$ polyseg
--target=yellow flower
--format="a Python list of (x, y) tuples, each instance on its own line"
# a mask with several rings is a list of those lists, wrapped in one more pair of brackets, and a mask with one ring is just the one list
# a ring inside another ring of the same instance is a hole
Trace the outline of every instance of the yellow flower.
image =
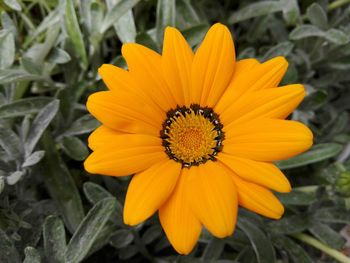
[(138, 44), (123, 44), (122, 53), (128, 65), (128, 71), (106, 64), (98, 70), (109, 90), (93, 94), (88, 98), (87, 109), (103, 124), (89, 136), (89, 147), (94, 151), (85, 162), (85, 168), (88, 172), (113, 176), (133, 175), (127, 192), (124, 209), (124, 220), (126, 224), (137, 225), (159, 211), (160, 222), (170, 242), (178, 253), (187, 254), (192, 250), (198, 239), (203, 226), (216, 237), (226, 237), (234, 232), (238, 205), (267, 217), (277, 219), (282, 216), (285, 209), (269, 189), (280, 192), (288, 192), (292, 189), (285, 176), (272, 162), (289, 158), (307, 150), (312, 144), (313, 136), (310, 130), (299, 122), (284, 119), (295, 109), (305, 96), (303, 85), (297, 84), (277, 87), (289, 65), (283, 57), (277, 57), (261, 64), (256, 59), (246, 59), (235, 62), (234, 44), (229, 29), (221, 24), (216, 24), (210, 28), (195, 55), (179, 31), (170, 27), (166, 28), (162, 55)]

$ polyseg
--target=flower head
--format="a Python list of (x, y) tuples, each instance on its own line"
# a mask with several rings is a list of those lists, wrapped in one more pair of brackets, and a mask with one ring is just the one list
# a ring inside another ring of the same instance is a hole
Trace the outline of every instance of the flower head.
[(267, 217), (277, 219), (282, 216), (285, 209), (269, 189), (280, 192), (288, 192), (292, 189), (285, 176), (272, 162), (289, 158), (307, 150), (312, 144), (312, 132), (299, 122), (284, 119), (295, 109), (305, 96), (304, 87), (298, 84), (278, 87), (288, 65), (284, 57), (277, 57), (261, 64), (255, 59), (235, 60), (234, 44), (229, 29), (220, 23), (211, 27), (202, 43), (194, 54), (179, 31), (171, 27), (166, 28), (162, 55), (138, 44), (124, 44), (121, 50), (128, 66), (128, 71), (108, 64), (101, 66), (99, 72), (109, 90), (95, 93), (90, 96), (87, 103), (88, 110), (103, 124), (89, 136), (89, 147), (94, 151), (85, 162), (85, 168), (88, 172), (114, 176), (122, 176), (134, 174), (129, 185), (124, 208), (124, 220), (126, 224), (137, 225), (158, 211), (161, 224), (171, 244), (180, 254), (188, 254), (196, 244), (203, 225), (216, 237), (226, 237), (233, 233), (236, 221), (238, 205)]

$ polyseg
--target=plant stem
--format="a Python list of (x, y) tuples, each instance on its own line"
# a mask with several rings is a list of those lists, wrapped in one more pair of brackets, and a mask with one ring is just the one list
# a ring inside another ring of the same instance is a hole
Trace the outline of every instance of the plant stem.
[(335, 1), (328, 5), (328, 9), (329, 11), (335, 9), (344, 5), (350, 3), (350, 0), (338, 0), (336, 1)]
[(292, 234), (291, 236), (297, 239), (314, 247), (320, 250), (337, 260), (342, 263), (350, 263), (350, 258), (345, 255), (339, 251), (332, 248), (323, 243), (316, 239), (306, 234), (300, 233), (296, 234)]

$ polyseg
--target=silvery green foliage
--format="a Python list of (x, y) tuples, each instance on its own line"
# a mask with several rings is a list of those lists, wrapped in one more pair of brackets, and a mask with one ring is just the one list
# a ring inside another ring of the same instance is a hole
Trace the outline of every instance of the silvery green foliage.
[[(0, 2), (0, 242), (0, 263), (125, 262), (247, 262), (251, 263), (296, 262), (335, 262), (332, 258), (295, 238), (296, 233), (307, 233), (328, 246), (337, 250), (349, 251), (345, 244), (349, 236), (343, 228), (350, 223), (350, 193), (346, 193), (343, 178), (350, 169), (350, 127), (349, 123), (350, 97), (350, 17), (349, 1), (305, 0), (230, 1), (190, 0), (60, 0), (38, 1), (5, 0)], [(129, 179), (91, 176), (83, 170), (82, 162), (88, 154), (87, 135), (100, 124), (86, 112), (85, 103), (88, 95), (104, 88), (96, 69), (104, 62), (126, 67), (120, 53), (121, 43), (137, 42), (160, 52), (164, 28), (168, 25), (176, 26), (181, 30), (191, 45), (195, 49), (211, 24), (218, 21), (230, 26), (239, 58), (255, 57), (262, 61), (280, 55), (287, 56), (290, 65), (282, 84), (303, 83), (307, 90), (307, 98), (290, 118), (304, 122), (314, 131), (316, 145), (309, 151), (295, 158), (279, 162), (295, 188), (291, 193), (278, 195), (286, 207), (286, 214), (281, 221), (268, 220), (245, 210), (240, 210), (235, 234), (225, 239), (216, 239), (204, 231), (197, 246), (191, 255), (185, 257), (175, 254), (163, 233), (156, 215), (143, 224), (133, 228), (124, 225), (122, 218), (123, 202)]]

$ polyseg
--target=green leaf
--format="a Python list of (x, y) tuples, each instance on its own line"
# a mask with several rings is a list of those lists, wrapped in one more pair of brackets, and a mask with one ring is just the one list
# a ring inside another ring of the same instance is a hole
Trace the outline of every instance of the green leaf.
[(20, 99), (22, 100), (17, 100), (8, 104), (2, 105), (0, 107), (0, 118), (10, 118), (14, 117), (23, 116), (36, 113), (40, 111), (43, 107), (52, 101), (52, 98), (46, 97), (31, 97), (33, 98), (28, 97), (30, 98)]
[(64, 263), (64, 256), (66, 248), (66, 237), (65, 232), (64, 225), (62, 221), (59, 217), (55, 216), (48, 216), (45, 220), (43, 227), (43, 238), (45, 255), (47, 260), (51, 263)]
[(66, 165), (57, 151), (53, 140), (48, 132), (45, 132), (43, 138), (43, 147), (45, 151), (45, 156), (42, 162), (41, 168), (42, 178), (43, 178), (49, 193), (58, 206), (68, 229), (72, 232), (76, 229), (84, 217), (84, 213), (80, 196), (78, 190)]
[(6, 183), (9, 185), (15, 185), (18, 181), (22, 179), (22, 178), (25, 174), (25, 172), (23, 171), (17, 171), (15, 172), (14, 172), (8, 176), (6, 178)]
[(63, 49), (57, 48), (53, 48), (50, 53), (48, 57), (48, 62), (55, 64), (64, 64), (70, 61), (71, 59), (70, 55), (65, 51)]
[(158, 225), (154, 225), (150, 227), (145, 231), (145, 232), (142, 237), (143, 242), (146, 244), (148, 244), (152, 242), (161, 236), (162, 232), (162, 230), (160, 226)]
[(203, 40), (205, 35), (209, 28), (210, 27), (206, 24), (200, 24), (186, 29), (182, 31), (182, 33), (191, 47), (195, 47), (196, 46)]
[(294, 215), (282, 218), (281, 220), (276, 221), (272, 221), (269, 223), (270, 231), (271, 231), (278, 234), (287, 234), (298, 233), (303, 231), (309, 228), (313, 223), (311, 219), (306, 215), (302, 214), (296, 214), (298, 215)]
[(10, 160), (14, 160), (19, 159), (24, 157), (21, 157), (23, 150), (22, 144), (17, 134), (10, 129), (1, 125), (0, 126), (0, 146), (4, 149)]
[(0, 71), (0, 84), (6, 84), (15, 82), (28, 81), (34, 81), (32, 80), (39, 81), (45, 81), (49, 82), (50, 80), (43, 76), (35, 74), (32, 74), (21, 69), (6, 69)]
[(101, 231), (108, 220), (113, 211), (115, 210), (116, 202), (115, 198), (107, 198), (98, 202), (89, 212), (83, 220), (74, 234), (69, 243), (65, 255), (65, 263), (76, 263), (81, 262), (88, 253), (98, 235)]
[(22, 9), (21, 6), (17, 0), (4, 0), (4, 3), (14, 10), (19, 11), (23, 10)]
[(101, 27), (100, 33), (104, 33), (107, 29), (115, 23), (124, 15), (136, 5), (140, 0), (129, 0), (127, 1), (121, 1), (117, 4), (110, 10), (107, 13)]
[[(131, 10), (132, 9), (130, 9), (116, 21), (113, 25), (114, 28), (118, 36), (122, 43), (135, 42), (136, 34), (136, 29), (133, 14)], [(111, 10), (115, 5), (119, 4), (119, 3), (124, 0), (108, 0), (106, 1), (108, 9), (109, 10)]]
[(5, 69), (9, 67), (13, 64), (15, 57), (15, 44), (14, 37), (11, 31), (9, 30), (1, 30), (0, 33), (0, 69)]
[(288, 25), (293, 25), (297, 24), (300, 20), (300, 12), (299, 5), (297, 0), (280, 0), (281, 4), (283, 7), (282, 12), (283, 10), (283, 16)]
[(312, 24), (323, 30), (326, 30), (328, 27), (328, 20), (327, 15), (323, 8), (317, 3), (314, 3), (308, 7), (307, 10), (307, 16)]
[[(37, 43), (32, 46), (27, 50), (23, 56), (23, 58), (30, 58), (32, 62), (33, 63), (37, 64), (38, 66), (43, 67), (44, 61), (47, 56), (48, 55), (55, 44), (60, 32), (60, 28), (58, 22), (58, 21), (51, 25), (52, 26), (47, 29), (46, 33), (45, 42), (43, 43)], [(51, 20), (46, 23), (51, 24)]]
[(71, 127), (67, 130), (65, 131), (64, 135), (79, 135), (88, 133), (92, 131), (98, 127), (100, 125), (98, 121), (93, 117), (89, 114), (87, 114), (76, 120), (74, 122)]
[(41, 75), (43, 70), (42, 66), (33, 60), (32, 58), (28, 57), (23, 57), (21, 60), (21, 64), (24, 69), (28, 72), (35, 75)]
[(69, 37), (73, 44), (75, 51), (77, 55), (81, 60), (83, 69), (87, 68), (88, 64), (87, 56), (84, 43), (82, 34), (79, 25), (76, 13), (75, 12), (74, 5), (72, 0), (64, 0), (65, 8), (65, 12), (62, 14), (64, 15), (65, 27), (67, 31)]
[(283, 6), (281, 2), (277, 1), (262, 1), (264, 2), (260, 2), (252, 3), (240, 9), (236, 12), (231, 15), (228, 19), (228, 23), (232, 24), (256, 17), (262, 16), (274, 13), (275, 12), (281, 11), (283, 10)]
[(22, 262), (18, 253), (11, 240), (10, 239), (0, 227), (0, 252), (1, 250), (0, 257), (0, 262), (5, 263), (18, 263)]
[(144, 32), (141, 32), (137, 34), (136, 38), (136, 42), (149, 48), (155, 51), (159, 51), (159, 48), (157, 44), (148, 33)]
[(325, 37), (329, 42), (335, 43), (333, 44), (344, 45), (350, 42), (350, 36), (342, 31), (337, 29), (331, 29), (327, 31), (326, 30)]
[(203, 257), (204, 261), (216, 262), (218, 261), (213, 261), (217, 259), (218, 259), (224, 250), (225, 243), (224, 240), (217, 238), (213, 237), (212, 239), (207, 245), (203, 253), (202, 259)]
[(199, 13), (195, 5), (195, 3), (191, 3), (191, 1), (189, 0), (180, 0), (176, 1), (176, 26), (181, 30), (187, 28), (192, 27), (195, 25), (202, 24), (200, 23), (206, 22), (204, 17), (200, 17)]
[[(86, 197), (89, 201), (90, 203), (95, 204), (100, 201), (106, 198), (110, 198), (114, 196), (113, 195), (105, 189), (99, 185), (91, 182), (85, 182), (83, 186), (83, 190)], [(123, 207), (117, 199), (116, 210), (112, 213), (111, 217), (111, 221), (112, 221), (116, 224), (122, 226), (124, 225), (122, 215), (123, 211)]]
[(337, 232), (330, 227), (328, 225), (317, 222), (315, 222), (309, 230), (315, 237), (320, 240), (332, 247), (339, 250), (344, 247), (345, 243), (346, 243), (344, 238)]
[(328, 94), (326, 91), (322, 90), (318, 90), (314, 92), (313, 92), (306, 97), (303, 101), (299, 108), (306, 111), (309, 110), (316, 110), (323, 106), (327, 101), (328, 99)]
[(288, 205), (300, 205), (304, 206), (310, 205), (314, 202), (316, 201), (316, 197), (315, 193), (307, 193), (295, 190), (291, 190), (293, 191), (289, 193), (276, 193), (276, 195), (283, 204)]
[(63, 149), (67, 155), (71, 157), (73, 159), (78, 161), (82, 161), (88, 156), (89, 152), (86, 146), (81, 140), (76, 137), (70, 136), (64, 136), (62, 140), (62, 143)]
[(23, 263), (39, 263), (41, 262), (41, 258), (39, 253), (35, 248), (31, 247), (26, 247), (24, 251), (25, 255), (25, 259), (24, 259)]
[(274, 244), (280, 249), (284, 249), (289, 255), (294, 263), (312, 263), (314, 262), (309, 255), (301, 246), (296, 243), (291, 239), (285, 236), (274, 236), (273, 239)]
[(106, 198), (109, 198), (114, 197), (108, 191), (99, 185), (91, 182), (85, 182), (83, 186), (83, 190), (86, 197), (92, 204), (95, 204), (100, 201)]
[(287, 169), (299, 167), (318, 162), (331, 158), (339, 154), (341, 151), (343, 147), (341, 145), (334, 143), (325, 143), (321, 144), (318, 144), (314, 146), (308, 151), (295, 157), (285, 160), (277, 162), (278, 167), (281, 169)]
[(59, 102), (58, 100), (54, 100), (47, 105), (41, 110), (39, 112), (35, 119), (34, 119), (25, 142), (24, 145), (26, 156), (28, 156), (31, 154), (40, 138), (43, 133), (53, 119), (55, 117), (59, 107)]
[(246, 234), (250, 241), (255, 252), (258, 263), (268, 263), (275, 262), (275, 252), (272, 245), (270, 241), (266, 236), (257, 226), (246, 220), (242, 220), (238, 219), (237, 226)]
[(275, 46), (271, 47), (265, 54), (263, 58), (263, 61), (265, 61), (274, 57), (279, 56), (284, 56), (284, 57), (288, 56), (291, 52), (294, 46), (294, 44), (288, 41), (287, 41), (279, 43)]
[(343, 32), (339, 30), (335, 29), (330, 29), (327, 31), (323, 31), (317, 27), (313, 25), (303, 25), (296, 27), (289, 35), (290, 39), (294, 40), (298, 40), (310, 37), (321, 37), (327, 40), (332, 43), (339, 45), (341, 45), (345, 44), (349, 42), (350, 37)]
[(126, 247), (131, 244), (134, 239), (134, 235), (129, 230), (125, 229), (120, 229), (113, 234), (110, 239), (110, 244), (114, 247), (118, 249), (122, 249), (120, 248)]
[(162, 43), (164, 34), (164, 31), (167, 26), (175, 26), (176, 16), (176, 4), (175, 0), (158, 0), (157, 4), (156, 19), (156, 31), (157, 39), (159, 43)]
[(343, 223), (347, 224), (350, 223), (350, 213), (347, 212), (342, 209), (340, 209), (336, 207), (331, 207), (333, 208), (322, 208), (317, 210), (313, 215), (315, 219), (321, 221), (319, 222), (334, 223)]
[(27, 157), (22, 165), (22, 168), (29, 167), (34, 165), (41, 161), (41, 160), (44, 156), (45, 155), (45, 151), (36, 151)]

